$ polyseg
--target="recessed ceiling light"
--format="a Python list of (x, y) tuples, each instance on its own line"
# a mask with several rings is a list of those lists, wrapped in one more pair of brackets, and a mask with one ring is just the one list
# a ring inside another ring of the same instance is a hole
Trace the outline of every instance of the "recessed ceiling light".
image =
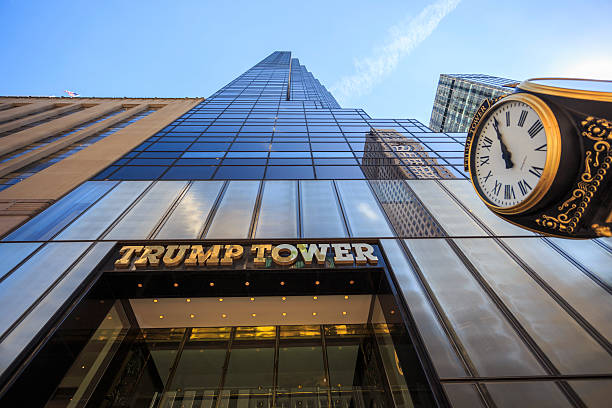
[(256, 317), (256, 313), (252, 313), (251, 315), (252, 317)]
[(318, 299), (318, 296), (313, 296), (313, 299), (316, 300)]
[(190, 314), (190, 318), (194, 318), (196, 316), (194, 314)]
[(354, 280), (350, 280), (349, 283), (350, 284), (352, 285), (356, 282)]
[(174, 287), (178, 287), (179, 285), (176, 281), (173, 285)]
[(317, 312), (312, 312), (312, 315), (315, 316), (317, 315)]
[(187, 303), (191, 302), (191, 300), (192, 299), (188, 298), (186, 300)]
[(255, 299), (256, 298), (252, 297), (251, 296), (250, 301), (255, 301)]
[(142, 288), (143, 287), (142, 283), (138, 283), (137, 286), (137, 287)]
[(284, 280), (283, 282), (282, 280), (280, 283), (281, 286), (284, 286), (285, 284)]
[(286, 316), (287, 314), (288, 313), (284, 312), (283, 311), (282, 316)]
[(248, 282), (247, 280), (245, 283), (245, 286), (249, 286), (250, 284), (249, 280)]
[(286, 297), (283, 296), (281, 299), (282, 301), (286, 301)]
[(212, 287), (216, 284), (214, 282), (210, 282), (209, 285), (210, 286)]
[(345, 300), (348, 300), (349, 298), (348, 294), (347, 296), (346, 294), (344, 297)]
[(159, 315), (159, 318), (162, 319), (164, 318), (164, 315)]
[(227, 318), (227, 314), (224, 313), (220, 316), (223, 318)]
[(320, 283), (321, 282), (317, 280), (316, 282), (315, 280), (315, 285), (319, 285)]
[(343, 310), (342, 315), (346, 315), (345, 316), (348, 314), (346, 313), (348, 312), (344, 311)]
[(153, 302), (156, 303), (158, 302), (158, 299), (153, 299)]
[(217, 299), (220, 301), (218, 302), (221, 302), (225, 299), (222, 298)]

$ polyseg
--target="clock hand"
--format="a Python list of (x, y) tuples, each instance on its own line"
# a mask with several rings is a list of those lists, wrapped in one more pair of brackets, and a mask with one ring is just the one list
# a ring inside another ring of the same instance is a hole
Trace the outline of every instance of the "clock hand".
[(513, 164), (511, 160), (511, 154), (504, 143), (503, 142), (501, 133), (499, 130), (499, 124), (496, 118), (494, 116), (493, 118), (493, 126), (496, 132), (498, 140), (499, 140), (502, 153), (502, 158), (505, 162), (506, 168), (512, 168)]

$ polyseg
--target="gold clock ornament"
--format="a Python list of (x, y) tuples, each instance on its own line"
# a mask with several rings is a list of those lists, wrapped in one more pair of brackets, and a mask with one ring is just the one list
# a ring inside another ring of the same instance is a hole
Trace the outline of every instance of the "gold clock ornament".
[(475, 115), (468, 132), (464, 157), (464, 164), (478, 195), (489, 208), (502, 218), (531, 230), (550, 235), (578, 238), (610, 235), (612, 205), (610, 165), (612, 161), (610, 122), (606, 118), (612, 117), (612, 81), (603, 81), (551, 78), (539, 78), (521, 82), (513, 94), (490, 100), (485, 100)]

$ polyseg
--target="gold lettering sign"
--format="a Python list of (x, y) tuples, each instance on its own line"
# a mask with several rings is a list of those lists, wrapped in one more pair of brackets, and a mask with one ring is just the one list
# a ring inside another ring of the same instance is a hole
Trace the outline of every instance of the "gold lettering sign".
[(378, 265), (378, 258), (374, 254), (374, 247), (366, 243), (307, 243), (291, 244), (283, 243), (278, 245), (258, 243), (251, 245), (250, 251), (245, 251), (244, 245), (232, 244), (216, 244), (206, 247), (200, 244), (146, 245), (125, 245), (119, 251), (119, 257), (114, 263), (116, 269), (127, 269), (133, 264), (135, 268), (156, 268), (162, 264), (167, 267), (176, 267), (182, 265), (189, 267), (231, 266), (238, 260), (242, 259), (245, 253), (252, 255), (253, 266), (265, 266), (268, 257), (277, 265), (290, 266), (301, 260), (306, 265), (317, 264), (324, 265), (329, 254), (336, 265)]

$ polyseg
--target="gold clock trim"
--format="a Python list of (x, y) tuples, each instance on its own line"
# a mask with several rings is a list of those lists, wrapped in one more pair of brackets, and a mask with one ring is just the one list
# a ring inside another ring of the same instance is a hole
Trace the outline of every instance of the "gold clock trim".
[(510, 215), (522, 213), (530, 209), (540, 202), (549, 190), (555, 178), (559, 167), (561, 155), (561, 135), (557, 120), (554, 114), (547, 104), (541, 99), (536, 96), (525, 93), (515, 93), (507, 96), (492, 105), (479, 123), (474, 135), (479, 135), (481, 128), (489, 117), (500, 105), (513, 101), (523, 102), (530, 106), (536, 113), (539, 117), (544, 127), (547, 143), (547, 154), (544, 169), (542, 175), (533, 190), (522, 202), (510, 207), (499, 207), (492, 204), (486, 199), (481, 194), (476, 185), (472, 168), (472, 158), (478, 141), (476, 137), (471, 141), (469, 166), (470, 179), (476, 192), (483, 202), (492, 210), (498, 213)]
[(593, 100), (607, 102), (612, 102), (612, 92), (581, 90), (567, 88), (563, 88), (538, 84), (531, 82), (537, 80), (564, 80), (581, 81), (604, 82), (612, 82), (612, 81), (571, 78), (552, 77), (550, 78), (531, 78), (524, 81), (519, 84), (517, 87), (523, 90), (537, 93), (571, 98), (589, 100)]

